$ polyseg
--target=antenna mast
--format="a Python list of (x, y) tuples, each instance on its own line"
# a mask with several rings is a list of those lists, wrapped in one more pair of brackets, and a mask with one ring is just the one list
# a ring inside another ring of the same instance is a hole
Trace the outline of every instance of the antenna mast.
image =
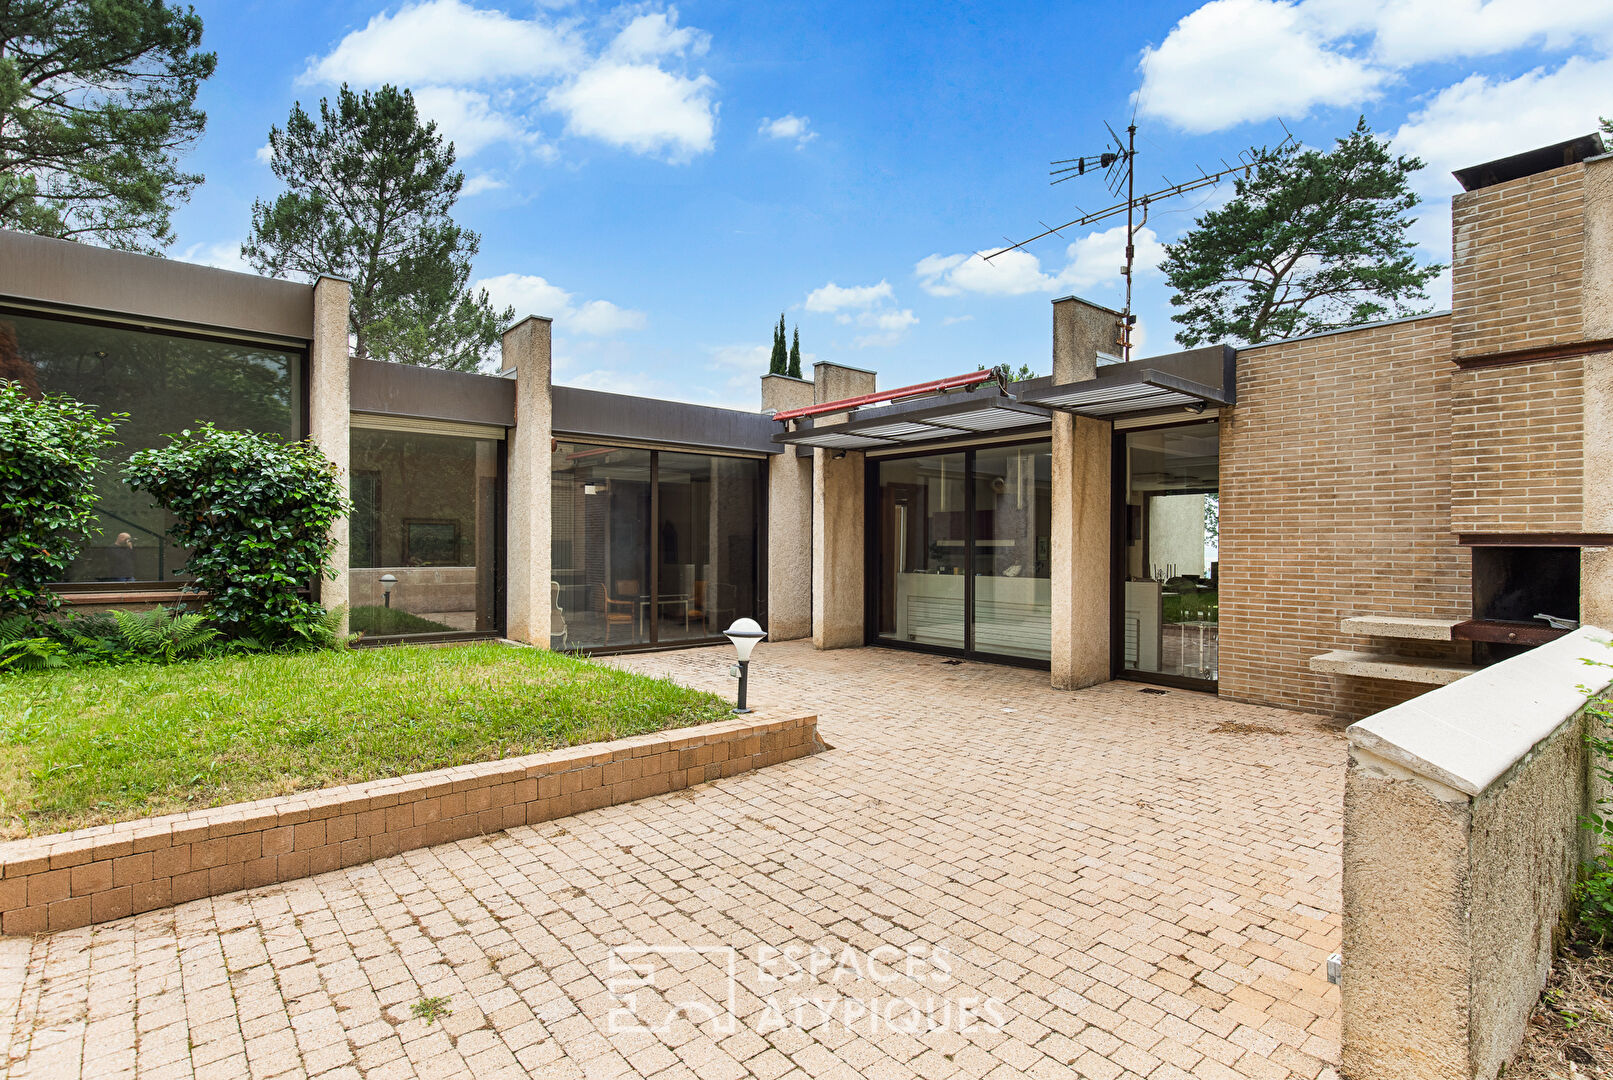
[[(1134, 114), (1123, 139), (1106, 123), (1115, 146), (1098, 154), (1052, 162), (1053, 186), (1091, 171), (1104, 171), (1106, 188), (1117, 197), (1121, 186), (1125, 187), (1125, 201), (1056, 226), (1044, 226), (1044, 232), (981, 257), (988, 261), (1009, 251), (1021, 249), (1049, 235), (1062, 235), (1063, 229), (1088, 225), (1117, 215), (1123, 211), (1126, 216), (1125, 264), (1122, 271), (1125, 281), (1125, 299), (1122, 340), (1123, 360), (1131, 360), (1131, 332), (1136, 319), (1132, 312), (1136, 230), (1146, 225), (1150, 206), (1153, 202), (1213, 186), (1232, 174), (1246, 174), (1268, 155), (1266, 149), (1251, 147), (1239, 153), (1240, 164), (1234, 166), (1222, 159), (1223, 168), (1211, 174), (1199, 168), (1199, 176), (1187, 182), (1173, 184), (1164, 176), (1167, 187), (1138, 196), (1135, 192), (1136, 123)], [(1279, 152), (1294, 139), (1285, 129), (1285, 138), (1276, 148)]]

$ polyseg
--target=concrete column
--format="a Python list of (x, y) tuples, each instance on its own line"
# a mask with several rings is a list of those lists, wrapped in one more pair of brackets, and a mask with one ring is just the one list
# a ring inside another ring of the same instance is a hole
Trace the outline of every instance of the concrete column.
[[(350, 284), (344, 279), (321, 275), (313, 289), (314, 331), (309, 353), (308, 387), (309, 399), (309, 437), (336, 466), (343, 491), (350, 495), (350, 403), (349, 336)], [(350, 552), (349, 519), (345, 516), (333, 524), (331, 534), (334, 543), (326, 564), (334, 577), (319, 582), (319, 602), (329, 610), (350, 604)], [(347, 617), (342, 618), (340, 632), (347, 633)]]
[[(1111, 678), (1111, 486), (1112, 425), (1105, 421), (1055, 412), (1052, 425), (1051, 602), (1051, 683), (1057, 689), (1079, 689)], [(1053, 301), (1053, 381), (1055, 385), (1094, 378), (1098, 351), (1118, 352), (1119, 314), (1071, 296)]]
[[(812, 522), (812, 637), (816, 649), (858, 647), (865, 643), (865, 587), (864, 454), (856, 451), (837, 451), (814, 447)], [(822, 403), (875, 392), (875, 372), (824, 362), (814, 364), (814, 401)], [(816, 423), (827, 425), (846, 419), (843, 413), (816, 418)]]
[[(1613, 353), (1588, 354), (1584, 359), (1584, 428), (1582, 468), (1583, 530), (1588, 533), (1613, 533)], [(1613, 157), (1586, 162), (1584, 177), (1584, 256), (1582, 289), (1584, 317), (1583, 335), (1587, 341), (1613, 340)], [(1613, 627), (1613, 549), (1583, 549), (1581, 556), (1581, 621), (1592, 625)]]
[[(813, 460), (790, 447), (768, 459), (767, 518), (767, 629), (772, 642), (811, 637), (813, 626)], [(781, 411), (809, 406), (815, 402), (813, 382), (773, 373), (762, 377), (762, 410)]]
[(512, 639), (547, 648), (550, 642), (552, 408), (551, 385), (551, 319), (530, 315), (505, 332), (502, 341), (503, 368), (516, 370), (516, 424), (510, 433), (508, 446), (506, 507), (507, 541), (506, 634)]

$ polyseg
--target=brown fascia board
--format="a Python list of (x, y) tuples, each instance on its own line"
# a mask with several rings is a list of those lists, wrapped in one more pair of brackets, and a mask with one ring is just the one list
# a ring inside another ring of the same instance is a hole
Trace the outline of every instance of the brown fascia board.
[(350, 409), (356, 412), (507, 427), (514, 426), (516, 382), (505, 378), (366, 359), (350, 358)]
[(0, 302), (64, 310), (90, 317), (103, 316), (131, 322), (308, 342), (313, 336), (313, 286), (0, 229)]

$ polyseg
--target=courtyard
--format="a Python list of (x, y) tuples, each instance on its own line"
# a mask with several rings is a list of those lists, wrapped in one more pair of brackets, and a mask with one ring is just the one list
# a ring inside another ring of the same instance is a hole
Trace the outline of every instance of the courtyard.
[[(829, 752), (677, 793), (78, 930), (0, 942), (0, 1024), (8, 1035), (8, 1075), (50, 1077), (746, 1077), (1305, 1077), (1332, 1076), (1338, 1054), (1338, 996), (1323, 974), (1338, 937), (1344, 737), (1317, 717), (1118, 681), (1071, 694), (1050, 690), (1045, 673), (875, 648), (819, 653), (803, 640), (760, 648), (752, 675), (752, 701), (772, 714), (817, 712)], [(774, 1013), (780, 986), (759, 975), (758, 951), (814, 948), (862, 965), (844, 982), (823, 970), (811, 987), (842, 999), (928, 992), (949, 1004), (994, 1002), (976, 1022), (910, 1032), (866, 1016)], [(727, 648), (616, 657), (610, 663), (728, 694)], [(623, 1022), (622, 949), (656, 952), (654, 983)], [(941, 965), (877, 982), (866, 957), (940, 954)], [(711, 1020), (664, 1019), (666, 1002), (714, 1005)]]

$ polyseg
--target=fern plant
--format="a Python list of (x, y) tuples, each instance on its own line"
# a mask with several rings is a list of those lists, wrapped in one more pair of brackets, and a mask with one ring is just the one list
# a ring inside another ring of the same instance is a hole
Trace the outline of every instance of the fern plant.
[(197, 613), (182, 613), (159, 607), (146, 612), (113, 611), (112, 616), (129, 652), (134, 657), (168, 663), (193, 658), (201, 653), (220, 634), (216, 628), (206, 626), (204, 617)]
[(68, 650), (62, 643), (42, 634), (38, 625), (29, 616), (18, 614), (0, 619), (0, 675), (63, 667), (68, 664)]

